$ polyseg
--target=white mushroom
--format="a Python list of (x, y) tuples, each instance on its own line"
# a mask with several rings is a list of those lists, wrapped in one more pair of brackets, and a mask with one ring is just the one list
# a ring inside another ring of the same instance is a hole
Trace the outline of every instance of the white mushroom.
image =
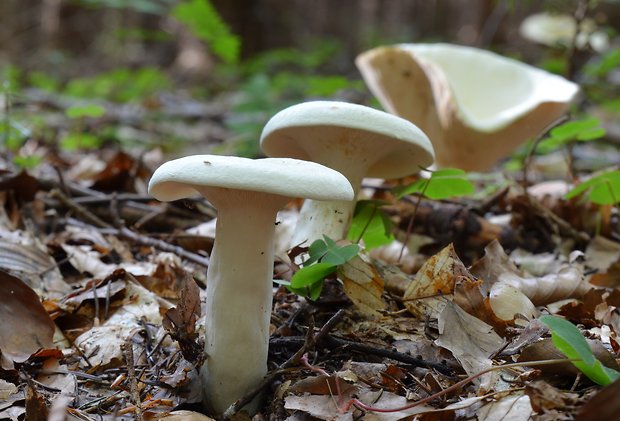
[(528, 16), (522, 22), (519, 28), (519, 32), (522, 37), (531, 41), (550, 46), (558, 46), (569, 47), (574, 41), (576, 47), (580, 49), (590, 46), (597, 52), (605, 52), (609, 47), (609, 38), (605, 32), (598, 30), (597, 26), (594, 20), (590, 19), (585, 19), (580, 22), (579, 32), (575, 40), (577, 26), (577, 22), (574, 16), (567, 14), (554, 14), (543, 12)]
[[(156, 170), (149, 184), (149, 193), (159, 200), (170, 201), (200, 194), (206, 197), (218, 210), (215, 241), (207, 274), (206, 323), (205, 349), (208, 357), (201, 371), (206, 406), (219, 415), (230, 405), (259, 383), (267, 371), (269, 328), (272, 299), (273, 257), (273, 241), (276, 212), (293, 197), (311, 198), (317, 200), (351, 200), (354, 192), (345, 177), (335, 171), (317, 164), (293, 159), (266, 159), (254, 160), (236, 157), (205, 155), (195, 155), (166, 162)], [(247, 409), (251, 411), (256, 410), (256, 402)]]
[(578, 91), (577, 85), (561, 77), (485, 50), (449, 44), (403, 44), (385, 47), (379, 47), (363, 53), (357, 57), (356, 64), (369, 88), (386, 110), (415, 123), (429, 136), (435, 149), (437, 165), (441, 167), (455, 167), (467, 170), (486, 170), (525, 141), (539, 134), (548, 125), (565, 113)]
[[(282, 156), (310, 160), (337, 170), (348, 178), (357, 196), (363, 177), (396, 178), (416, 173), (423, 167), (431, 166), (434, 156), (432, 145), (426, 135), (412, 123), (390, 114), (361, 105), (332, 101), (312, 101), (292, 106), (279, 112), (268, 121), (261, 134), (261, 148), (269, 156)], [(350, 200), (317, 202), (313, 200), (306, 200), (302, 208), (299, 222), (292, 240), (292, 245), (309, 244), (325, 235), (336, 240), (343, 239), (356, 203)]]

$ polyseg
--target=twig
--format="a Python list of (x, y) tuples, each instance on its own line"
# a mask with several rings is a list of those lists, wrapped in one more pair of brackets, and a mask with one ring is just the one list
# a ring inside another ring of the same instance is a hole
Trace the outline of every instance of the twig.
[(130, 395), (135, 408), (134, 416), (134, 420), (138, 421), (142, 421), (143, 418), (142, 413), (141, 401), (135, 369), (133, 351), (133, 347), (131, 341), (127, 341), (121, 345), (127, 367), (127, 373), (130, 386)]
[(107, 228), (111, 228), (112, 225), (104, 221), (95, 215), (84, 207), (76, 203), (58, 189), (52, 189), (50, 192), (50, 197), (54, 198), (60, 201), (62, 204), (75, 212), (83, 218), (87, 220), (91, 223), (99, 227)]
[[(413, 357), (410, 355), (370, 345), (338, 338), (327, 334), (321, 343), (333, 348), (342, 347), (365, 354), (387, 358), (417, 367), (421, 367), (435, 370), (445, 375), (453, 375), (452, 369), (444, 365), (426, 361)], [(269, 343), (275, 346), (279, 345), (282, 346), (299, 344), (303, 339), (299, 337), (288, 337), (284, 338), (274, 338)]]

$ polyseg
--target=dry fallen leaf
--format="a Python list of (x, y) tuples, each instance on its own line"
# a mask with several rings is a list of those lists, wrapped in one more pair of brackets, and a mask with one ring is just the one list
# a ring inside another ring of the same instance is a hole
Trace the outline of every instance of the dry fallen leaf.
[(41, 303), (37, 294), (21, 280), (4, 272), (0, 271), (0, 282), (3, 292), (0, 298), (0, 337), (1, 367), (7, 370), (13, 369), (13, 362), (21, 363), (26, 360), (40, 348), (54, 348), (53, 337), (55, 325)]
[(343, 283), (344, 290), (347, 296), (356, 306), (360, 312), (370, 317), (378, 317), (381, 315), (380, 311), (385, 309), (386, 305), (382, 298), (384, 287), (384, 282), (377, 270), (372, 264), (368, 262), (368, 258), (362, 255), (359, 255), (338, 268), (338, 277)]
[[(447, 302), (438, 319), (439, 337), (435, 340), (436, 344), (451, 351), (454, 356), (461, 364), (466, 373), (471, 376), (492, 366), (491, 356), (503, 346), (504, 340), (494, 332), (492, 327), (467, 313), (455, 304)], [(485, 389), (490, 389), (497, 372), (490, 372), (473, 381)]]
[(463, 277), (472, 277), (458, 257), (452, 245), (449, 245), (437, 254), (428, 259), (408, 286), (403, 297), (406, 308), (415, 316), (436, 318), (446, 304), (446, 298), (441, 296), (452, 295), (456, 282)]
[(530, 403), (530, 399), (527, 395), (517, 394), (510, 394), (496, 401), (491, 402), (479, 409), (478, 414), (478, 421), (495, 421), (499, 420), (506, 421), (528, 421), (533, 414), (533, 411)]
[(490, 289), (493, 284), (501, 282), (516, 288), (529, 298), (534, 305), (543, 305), (568, 298), (580, 298), (593, 287), (584, 279), (584, 269), (583, 264), (579, 262), (580, 252), (572, 253), (568, 263), (561, 265), (556, 273), (552, 273), (539, 277), (530, 277), (523, 275), (505, 253), (499, 242), (494, 241), (485, 248), (485, 256), (474, 264), (471, 269), (471, 273), (480, 278), (484, 279), (486, 286)]

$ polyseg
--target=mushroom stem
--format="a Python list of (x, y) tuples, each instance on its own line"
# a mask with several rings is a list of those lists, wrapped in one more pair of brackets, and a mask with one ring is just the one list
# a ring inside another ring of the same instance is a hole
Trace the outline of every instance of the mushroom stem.
[(330, 167), (340, 172), (348, 179), (352, 186), (355, 194), (353, 201), (319, 201), (308, 199), (305, 200), (300, 211), (298, 222), (291, 243), (292, 247), (301, 244), (309, 247), (315, 240), (320, 239), (325, 235), (334, 240), (340, 240), (346, 237), (346, 233), (354, 213), (357, 195), (361, 187), (363, 177), (367, 170), (366, 166), (358, 168), (346, 168), (342, 165), (335, 165), (331, 163)]
[[(273, 278), (274, 230), (277, 210), (289, 200), (282, 196), (260, 192), (214, 188), (199, 189), (218, 209), (215, 241), (207, 274), (206, 321), (206, 333), (205, 348), (207, 359), (200, 372), (203, 385), (206, 404), (216, 413), (221, 414), (233, 403), (258, 384), (267, 372), (268, 343), (272, 298), (272, 283), (264, 281)], [(250, 412), (256, 411), (259, 402), (255, 401), (244, 408)]]

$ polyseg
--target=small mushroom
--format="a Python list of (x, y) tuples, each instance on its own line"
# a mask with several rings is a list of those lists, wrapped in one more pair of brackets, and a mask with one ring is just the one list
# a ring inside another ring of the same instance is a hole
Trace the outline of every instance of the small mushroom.
[(356, 64), (369, 88), (385, 109), (416, 124), (431, 138), (436, 154), (436, 164), (441, 167), (455, 167), (467, 170), (487, 170), (525, 141), (541, 133), (546, 127), (565, 113), (578, 91), (577, 85), (561, 77), (491, 52), (470, 47), (439, 43), (435, 44), (405, 44), (376, 48), (360, 54), (356, 60)]
[[(267, 371), (268, 344), (272, 297), (274, 251), (273, 242), (276, 212), (292, 198), (301, 197), (322, 200), (351, 200), (354, 192), (345, 177), (333, 170), (315, 163), (279, 158), (253, 160), (245, 158), (207, 155), (194, 155), (166, 162), (155, 171), (149, 183), (149, 193), (159, 200), (171, 201), (199, 194), (207, 198), (218, 210), (215, 241), (207, 274), (206, 315), (206, 331), (205, 350), (208, 358), (201, 370), (206, 407), (220, 415), (230, 405), (259, 383)], [(257, 401), (245, 409), (256, 411)]]
[(609, 46), (609, 39), (606, 33), (598, 29), (594, 20), (587, 18), (582, 20), (579, 24), (579, 31), (576, 35), (577, 29), (577, 21), (574, 16), (567, 14), (554, 14), (544, 12), (531, 15), (525, 18), (522, 22), (519, 28), (519, 32), (522, 37), (528, 40), (541, 44), (553, 47), (569, 47), (574, 42), (576, 48), (581, 49), (592, 47), (593, 51), (602, 52), (608, 50)]
[[(434, 153), (432, 146), (426, 135), (413, 124), (403, 119), (381, 111), (360, 105), (334, 101), (311, 101), (292, 106), (279, 112), (270, 119), (264, 128), (260, 140), (262, 149), (268, 156), (297, 158), (316, 162), (336, 170), (346, 176), (357, 195), (364, 177), (397, 178), (416, 173), (422, 168), (433, 164)], [(336, 240), (343, 238), (353, 213), (355, 200), (317, 202), (313, 200), (306, 200), (301, 210), (300, 217), (291, 245), (309, 244), (325, 235)]]

